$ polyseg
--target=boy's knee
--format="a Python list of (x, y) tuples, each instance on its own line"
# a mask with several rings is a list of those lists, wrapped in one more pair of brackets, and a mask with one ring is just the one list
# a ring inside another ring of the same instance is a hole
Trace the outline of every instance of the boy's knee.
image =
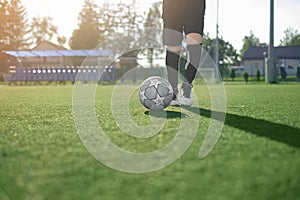
[(202, 36), (198, 33), (189, 33), (186, 38), (187, 40), (187, 44), (190, 45), (194, 45), (201, 44), (202, 42)]
[(181, 50), (181, 46), (167, 46), (167, 50), (173, 52), (179, 52)]

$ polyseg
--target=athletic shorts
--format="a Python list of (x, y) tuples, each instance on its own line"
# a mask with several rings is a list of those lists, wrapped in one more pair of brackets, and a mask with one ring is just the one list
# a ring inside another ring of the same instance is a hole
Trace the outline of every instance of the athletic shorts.
[(186, 35), (190, 33), (198, 33), (203, 36), (204, 21), (205, 9), (205, 0), (163, 0), (163, 16), (162, 14), (164, 25), (164, 30), (163, 39), (164, 45), (177, 46), (181, 46), (184, 32)]

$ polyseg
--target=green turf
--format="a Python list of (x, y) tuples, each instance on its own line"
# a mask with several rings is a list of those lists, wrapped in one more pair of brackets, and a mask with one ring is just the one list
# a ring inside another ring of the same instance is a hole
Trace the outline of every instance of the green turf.
[[(227, 99), (227, 114), (225, 124), (221, 138), (211, 153), (203, 160), (198, 159), (198, 153), (210, 121), (210, 98), (205, 86), (195, 86), (195, 90), (199, 94), (198, 98), (201, 112), (200, 125), (195, 141), (185, 154), (173, 164), (159, 171), (143, 174), (130, 174), (117, 171), (104, 166), (90, 155), (82, 144), (76, 132), (72, 112), (72, 86), (0, 86), (0, 199), (139, 199), (240, 199), (300, 199), (300, 92), (300, 84), (278, 84), (274, 85), (258, 84), (240, 84), (225, 84)], [(110, 96), (113, 86), (99, 86), (96, 95), (96, 111), (100, 125), (115, 144), (127, 150), (135, 152), (148, 152), (162, 147), (171, 140), (178, 129), (178, 124), (180, 120), (180, 108), (168, 108), (168, 119), (164, 130), (148, 140), (138, 139), (125, 135), (116, 127), (116, 123), (113, 119), (110, 106)], [(149, 123), (149, 115), (134, 96), (130, 104), (130, 112), (133, 119), (139, 124), (143, 125)]]

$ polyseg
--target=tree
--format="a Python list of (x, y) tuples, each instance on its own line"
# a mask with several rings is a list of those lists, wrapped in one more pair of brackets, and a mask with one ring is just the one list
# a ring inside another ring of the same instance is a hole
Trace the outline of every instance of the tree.
[[(113, 3), (112, 1), (104, 3), (99, 9), (101, 14), (99, 21), (101, 33), (103, 37), (100, 43), (102, 48), (113, 50), (115, 52), (115, 56), (121, 58), (119, 64), (122, 66), (126, 66), (126, 70), (125, 72), (138, 64), (136, 60), (137, 57), (140, 52), (140, 46), (142, 39), (141, 27), (144, 23), (143, 22), (143, 17), (138, 9), (136, 5), (136, 0), (132, 0), (124, 2), (120, 1), (117, 3)], [(130, 50), (130, 52), (126, 51)]]
[[(145, 45), (150, 47), (161, 42), (162, 36), (162, 32), (158, 30), (160, 30), (163, 28), (162, 15), (160, 8), (161, 7), (161, 3), (155, 2), (157, 3), (153, 3), (148, 12), (146, 20), (144, 24), (145, 29), (145, 33), (143, 36), (145, 41)], [(160, 49), (149, 48), (144, 50), (143, 50), (142, 54), (145, 54), (149, 60), (150, 66), (153, 66), (153, 60), (157, 57), (162, 54), (163, 51)]]
[(243, 76), (244, 76), (245, 83), (247, 84), (248, 82), (249, 75), (246, 71)]
[(37, 45), (38, 44), (44, 41), (51, 41), (54, 37), (58, 35), (57, 28), (54, 24), (53, 26), (52, 18), (48, 16), (44, 16), (46, 17), (33, 17), (31, 25), (31, 29), (33, 44)]
[[(6, 60), (7, 60), (7, 56), (3, 53), (1, 52), (4, 50), (8, 50), (9, 48), (9, 41), (8, 24), (8, 20), (9, 16), (8, 11), (9, 2), (6, 0), (2, 1), (0, 1), (0, 67), (6, 66), (7, 65)], [(5, 71), (5, 69), (4, 68), (0, 68), (0, 71)]]
[(103, 40), (110, 43), (105, 43), (104, 45), (109, 48), (115, 50), (116, 54), (125, 47), (128, 49), (132, 49), (139, 46), (140, 38), (141, 33), (140, 32), (141, 27), (143, 24), (143, 17), (140, 13), (136, 5), (136, 0), (132, 0), (124, 2), (121, 1), (117, 3), (108, 2), (104, 4), (100, 8), (100, 14), (101, 12), (100, 21), (100, 30), (105, 34)]
[(234, 65), (238, 65), (240, 58), (237, 52), (238, 51), (234, 49), (233, 45), (228, 42), (227, 42), (222, 38), (218, 40), (220, 45), (219, 50), (219, 65), (222, 67), (226, 67)]
[(85, 0), (85, 2), (83, 8), (79, 14), (79, 28), (73, 31), (73, 33), (70, 39), (69, 46), (70, 44), (71, 49), (94, 49), (99, 43), (103, 38), (103, 37), (102, 33), (100, 29), (99, 18), (98, 7), (94, 2), (93, 0)]
[(30, 44), (29, 39), (29, 35), (30, 31), (27, 18), (27, 14), (23, 5), (22, 5), (20, 0), (10, 0), (10, 5), (8, 10), (9, 14), (9, 30), (8, 28), (10, 35), (10, 48), (14, 50), (20, 50), (29, 48)]
[[(0, 66), (7, 66), (8, 56), (1, 52), (4, 50), (22, 50), (28, 48), (29, 44), (28, 35), (29, 31), (25, 9), (22, 5), (20, 0), (1, 0), (0, 3)], [(5, 69), (1, 69), (1, 71), (5, 71)]]
[[(219, 38), (219, 69), (222, 76), (228, 76), (229, 74), (228, 66), (231, 66), (238, 65), (240, 61), (240, 57), (236, 50), (234, 49), (233, 45), (228, 42), (226, 42), (223, 38)], [(216, 42), (215, 39), (212, 39), (210, 38), (208, 33), (206, 34), (204, 34), (203, 41), (204, 46), (206, 50), (212, 58), (214, 58), (216, 49), (216, 45), (215, 47)]]
[(61, 46), (62, 46), (66, 43), (67, 39), (65, 36), (58, 36), (57, 39), (57, 43)]
[(280, 41), (280, 45), (283, 46), (287, 46), (300, 45), (300, 33), (298, 32), (299, 31), (294, 29), (290, 27), (288, 28), (284, 31), (285, 36)]
[(29, 44), (28, 39), (28, 34), (29, 32), (27, 20), (25, 8), (22, 5), (20, 0), (2, 0), (4, 1), (0, 1), (0, 40), (1, 50), (18, 50), (25, 49), (27, 48)]
[(232, 69), (231, 72), (230, 76), (232, 80), (233, 82), (236, 76), (235, 69)]
[(257, 81), (260, 81), (260, 75), (261, 77), (260, 73), (260, 72), (261, 71), (257, 70), (256, 77)]
[(162, 15), (160, 7), (161, 7), (161, 3), (157, 2), (156, 2), (154, 3), (153, 3), (148, 12), (146, 20), (145, 19), (144, 27), (148, 27), (163, 28)]
[(2, 50), (4, 50), (8, 48), (10, 41), (9, 42), (10, 36), (8, 31), (9, 25), (9, 11), (8, 13), (9, 7), (9, 2), (7, 0), (1, 1), (0, 2), (0, 49), (2, 53)]
[(260, 43), (260, 41), (258, 37), (256, 37), (252, 31), (250, 31), (250, 35), (249, 36), (245, 36), (243, 39), (243, 44), (242, 48), (240, 52), (241, 53), (241, 57), (243, 57), (243, 56), (248, 49), (249, 47), (258, 46), (266, 46), (268, 45), (264, 43)]

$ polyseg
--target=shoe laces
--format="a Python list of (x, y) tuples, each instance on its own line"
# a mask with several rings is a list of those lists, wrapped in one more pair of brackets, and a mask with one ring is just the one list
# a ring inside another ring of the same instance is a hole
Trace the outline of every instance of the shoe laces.
[(183, 92), (183, 96), (187, 97), (185, 98), (190, 98), (191, 94), (191, 90), (193, 86), (192, 84), (183, 82), (182, 86)]
[(173, 94), (173, 99), (171, 100), (177, 100), (177, 95)]

